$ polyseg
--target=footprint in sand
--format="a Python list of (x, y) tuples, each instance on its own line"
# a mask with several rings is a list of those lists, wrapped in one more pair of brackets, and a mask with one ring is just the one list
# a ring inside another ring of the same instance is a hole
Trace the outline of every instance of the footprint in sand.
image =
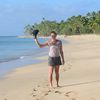
[(48, 88), (47, 88), (46, 84), (44, 88), (44, 86), (37, 85), (36, 88), (33, 88), (33, 92), (31, 93), (32, 95), (35, 99), (36, 100), (44, 100), (45, 96), (50, 95), (48, 94), (52, 91)]
[(3, 99), (6, 100), (7, 100), (7, 98)]
[(63, 93), (59, 91), (55, 91), (55, 93), (61, 94)]
[(69, 97), (69, 94), (73, 91), (68, 91), (70, 92), (65, 93), (65, 96)]
[(96, 99), (92, 97), (91, 100), (96, 100)]
[(42, 94), (45, 96), (50, 95), (48, 94), (52, 91), (50, 90), (45, 90), (47, 91), (42, 91)]
[(35, 89), (33, 89), (33, 91), (38, 91)]
[(34, 94), (33, 93), (33, 97), (36, 97), (38, 95)]
[(34, 97), (38, 97), (37, 96), (38, 92), (37, 94), (38, 90), (34, 88), (33, 87), (33, 92), (30, 94)]
[(56, 94), (58, 94), (63, 96), (67, 96), (68, 100), (76, 100), (75, 96), (71, 96), (75, 94), (73, 91), (67, 92), (65, 92), (59, 91), (59, 88), (48, 88), (48, 86), (45, 82), (45, 86), (44, 84), (39, 85), (39, 84), (35, 87), (33, 89), (32, 96), (33, 96), (35, 100), (44, 100), (46, 96), (47, 96), (53, 93)]
[(69, 97), (69, 100), (78, 100), (76, 99), (77, 97), (77, 93), (72, 91), (68, 91), (70, 92), (66, 92), (65, 95), (65, 97), (66, 95), (68, 99)]
[(48, 95), (48, 91), (47, 93), (44, 93), (44, 96), (47, 96)]

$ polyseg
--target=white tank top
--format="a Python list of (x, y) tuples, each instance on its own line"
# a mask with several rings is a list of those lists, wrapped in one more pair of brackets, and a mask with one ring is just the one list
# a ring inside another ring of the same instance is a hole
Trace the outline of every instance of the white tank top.
[(54, 44), (53, 44), (49, 42), (48, 41), (49, 49), (49, 56), (52, 57), (59, 57), (60, 55), (60, 46), (62, 46), (62, 44), (61, 40), (59, 40)]

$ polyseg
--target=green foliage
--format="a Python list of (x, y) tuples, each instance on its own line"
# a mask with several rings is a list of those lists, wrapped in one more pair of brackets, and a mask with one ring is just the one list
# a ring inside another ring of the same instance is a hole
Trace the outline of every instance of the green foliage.
[(44, 36), (50, 35), (48, 34), (52, 31), (56, 31), (58, 34), (71, 35), (78, 34), (97, 33), (99, 34), (100, 32), (100, 11), (96, 12), (87, 13), (86, 16), (79, 15), (77, 16), (73, 16), (69, 18), (65, 21), (63, 20), (60, 22), (46, 20), (44, 17), (41, 22), (37, 24), (36, 22), (34, 25), (28, 25), (24, 28), (25, 30), (25, 34), (27, 35), (29, 34), (30, 36), (31, 31), (35, 29), (39, 29), (41, 33), (41, 35), (46, 35)]

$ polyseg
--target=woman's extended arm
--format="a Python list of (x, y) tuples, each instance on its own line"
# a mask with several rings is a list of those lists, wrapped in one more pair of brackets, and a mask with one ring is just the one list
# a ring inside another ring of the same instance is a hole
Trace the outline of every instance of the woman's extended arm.
[(40, 44), (38, 40), (37, 39), (36, 37), (35, 39), (34, 39), (37, 45), (41, 48), (46, 47), (44, 46), (48, 46), (48, 43), (47, 42), (43, 44)]
[(64, 64), (65, 63), (63, 50), (62, 46), (60, 46), (60, 52), (62, 59), (62, 64)]

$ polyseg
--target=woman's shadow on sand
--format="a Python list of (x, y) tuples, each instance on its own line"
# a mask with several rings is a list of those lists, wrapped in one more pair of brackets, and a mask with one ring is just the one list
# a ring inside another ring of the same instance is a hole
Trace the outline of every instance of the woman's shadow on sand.
[(96, 83), (100, 82), (100, 80), (94, 80), (96, 81), (92, 81), (84, 82), (76, 83), (65, 85), (59, 87), (66, 87), (73, 86), (86, 85)]

